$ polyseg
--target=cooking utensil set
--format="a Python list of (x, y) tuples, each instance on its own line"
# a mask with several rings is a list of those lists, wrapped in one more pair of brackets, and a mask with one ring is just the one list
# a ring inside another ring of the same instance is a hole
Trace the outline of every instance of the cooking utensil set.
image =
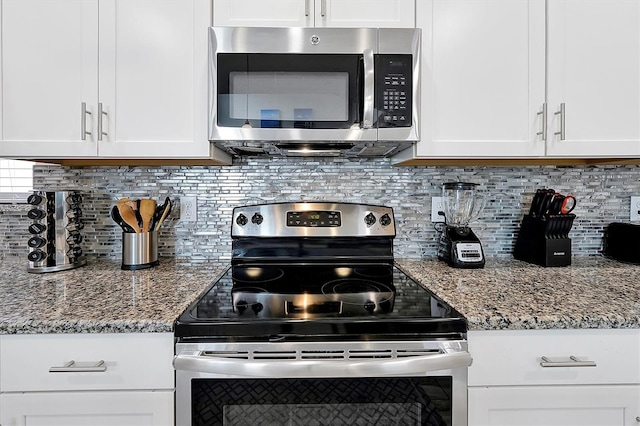
[(170, 212), (172, 207), (172, 203), (169, 197), (166, 197), (164, 203), (158, 206), (155, 200), (151, 199), (146, 199), (132, 200), (126, 197), (118, 200), (117, 205), (112, 207), (111, 212), (111, 217), (122, 229), (126, 233), (146, 233), (158, 230)]

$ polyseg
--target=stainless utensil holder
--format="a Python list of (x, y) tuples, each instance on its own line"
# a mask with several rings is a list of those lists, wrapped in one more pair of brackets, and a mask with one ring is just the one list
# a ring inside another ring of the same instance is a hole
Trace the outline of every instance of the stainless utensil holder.
[(157, 231), (142, 233), (136, 233), (122, 232), (122, 264), (121, 269), (126, 270), (135, 270), (149, 268), (159, 264), (158, 255), (158, 235)]

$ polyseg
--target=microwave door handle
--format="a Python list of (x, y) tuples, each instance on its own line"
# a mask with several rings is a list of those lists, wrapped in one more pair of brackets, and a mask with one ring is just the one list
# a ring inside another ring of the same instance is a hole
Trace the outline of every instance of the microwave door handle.
[(374, 109), (374, 89), (375, 85), (374, 64), (374, 57), (373, 50), (369, 49), (365, 49), (363, 53), (364, 72), (363, 117), (361, 127), (365, 129), (369, 129), (373, 127)]
[(297, 377), (301, 378), (324, 377), (372, 377), (421, 375), (429, 371), (447, 370), (455, 368), (466, 368), (471, 365), (472, 359), (469, 353), (464, 351), (412, 357), (395, 359), (365, 360), (310, 360), (294, 361), (233, 359), (208, 356), (199, 354), (193, 355), (178, 355), (174, 357), (173, 365), (176, 370), (245, 377), (285, 377), (290, 378)]

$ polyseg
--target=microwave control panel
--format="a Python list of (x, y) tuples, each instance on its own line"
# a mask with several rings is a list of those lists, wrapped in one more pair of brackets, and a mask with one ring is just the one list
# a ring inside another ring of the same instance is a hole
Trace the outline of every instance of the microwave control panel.
[(410, 127), (412, 123), (412, 55), (384, 54), (377, 54), (375, 58), (376, 99), (375, 100), (377, 112), (377, 128), (394, 127)]

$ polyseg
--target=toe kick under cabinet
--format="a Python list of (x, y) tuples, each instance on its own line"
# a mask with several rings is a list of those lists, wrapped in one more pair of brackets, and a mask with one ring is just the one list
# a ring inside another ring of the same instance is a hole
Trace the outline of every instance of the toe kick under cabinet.
[(6, 335), (0, 336), (0, 424), (9, 426), (73, 426), (102, 425), (106, 426), (147, 425), (168, 426), (174, 424), (174, 377), (172, 365), (173, 349), (173, 336), (169, 333), (118, 333), (114, 334), (68, 334)]
[(582, 329), (578, 330), (511, 330), (470, 332), (468, 338), (473, 363), (469, 371), (469, 426), (636, 426), (640, 425), (640, 329)]

